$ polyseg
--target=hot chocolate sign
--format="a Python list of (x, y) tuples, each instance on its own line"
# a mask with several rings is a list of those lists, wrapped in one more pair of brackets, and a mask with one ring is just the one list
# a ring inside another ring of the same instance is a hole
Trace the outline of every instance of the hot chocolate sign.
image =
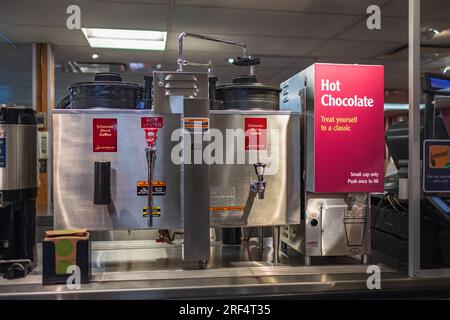
[(384, 171), (384, 66), (320, 64), (315, 64), (314, 137), (314, 192), (383, 192)]

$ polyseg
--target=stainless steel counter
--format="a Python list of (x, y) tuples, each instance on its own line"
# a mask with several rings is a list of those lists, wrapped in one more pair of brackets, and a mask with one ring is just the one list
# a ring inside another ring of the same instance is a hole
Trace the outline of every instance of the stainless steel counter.
[[(267, 238), (261, 261), (255, 261), (260, 258), (255, 241), (251, 241), (248, 245), (230, 246), (213, 243), (211, 247), (211, 259), (207, 270), (182, 270), (181, 244), (158, 244), (153, 241), (123, 241), (93, 242), (92, 262), (93, 274), (91, 283), (82, 286), (80, 290), (70, 290), (64, 285), (42, 286), (40, 264), (27, 278), (12, 280), (0, 279), (0, 299), (128, 299), (189, 298), (288, 297), (307, 297), (355, 291), (364, 294), (368, 292), (366, 282), (368, 275), (366, 271), (367, 266), (359, 264), (356, 260), (348, 258), (334, 258), (322, 259), (312, 262), (326, 265), (301, 266), (303, 262), (300, 255), (281, 255), (281, 265), (272, 265), (271, 260), (270, 238)], [(408, 278), (402, 273), (380, 264), (382, 272), (381, 283), (383, 293), (390, 289), (408, 290), (437, 286), (441, 288), (450, 287), (450, 279), (428, 279), (416, 280)]]

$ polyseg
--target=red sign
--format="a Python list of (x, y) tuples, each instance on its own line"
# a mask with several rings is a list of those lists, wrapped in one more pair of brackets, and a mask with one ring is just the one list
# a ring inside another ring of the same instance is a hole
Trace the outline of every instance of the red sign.
[(117, 119), (101, 118), (93, 118), (93, 152), (117, 152)]
[(314, 123), (314, 192), (382, 192), (384, 187), (384, 66), (320, 64), (315, 64)]
[(245, 150), (265, 150), (267, 147), (267, 118), (245, 118)]
[(141, 120), (141, 128), (158, 128), (158, 129), (163, 127), (163, 117), (142, 117)]

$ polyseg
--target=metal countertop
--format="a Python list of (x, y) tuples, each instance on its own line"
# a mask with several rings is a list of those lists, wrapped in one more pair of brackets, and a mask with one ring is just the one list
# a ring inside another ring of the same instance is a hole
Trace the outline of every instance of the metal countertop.
[(271, 264), (271, 238), (266, 238), (262, 258), (259, 254), (255, 240), (241, 246), (233, 246), (211, 243), (211, 259), (206, 270), (182, 270), (181, 244), (158, 244), (153, 241), (123, 241), (93, 242), (92, 261), (93, 276), (89, 284), (82, 285), (81, 290), (70, 290), (64, 285), (41, 286), (41, 263), (25, 278), (13, 280), (0, 279), (0, 299), (159, 299), (254, 298), (258, 297), (273, 298), (289, 298), (296, 297), (309, 298), (344, 297), (347, 293), (357, 297), (371, 297), (388, 294), (403, 296), (407, 291), (412, 292), (419, 289), (430, 288), (445, 290), (450, 287), (450, 279), (410, 279), (403, 273), (378, 263), (382, 271), (381, 282), (382, 290), (368, 290), (366, 284), (368, 276), (367, 267), (350, 258), (329, 258), (313, 261), (313, 266), (304, 266), (301, 255), (281, 255), (281, 265)]

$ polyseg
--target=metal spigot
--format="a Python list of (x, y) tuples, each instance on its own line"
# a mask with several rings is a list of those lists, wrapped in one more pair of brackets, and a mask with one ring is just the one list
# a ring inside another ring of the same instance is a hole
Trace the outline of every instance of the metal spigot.
[(250, 190), (253, 192), (258, 194), (258, 198), (260, 199), (264, 199), (264, 195), (266, 186), (266, 182), (264, 180), (264, 175), (266, 164), (258, 162), (259, 163), (254, 164), (255, 172), (257, 176), (258, 180), (250, 185)]
[(148, 200), (147, 209), (149, 220), (149, 224), (148, 222), (149, 227), (153, 227), (153, 218), (152, 214), (153, 202), (152, 186), (154, 166), (155, 161), (156, 157), (156, 146), (157, 134), (158, 128), (145, 128), (145, 135), (147, 146), (146, 144), (145, 151), (148, 168), (148, 181), (147, 185), (148, 191)]

